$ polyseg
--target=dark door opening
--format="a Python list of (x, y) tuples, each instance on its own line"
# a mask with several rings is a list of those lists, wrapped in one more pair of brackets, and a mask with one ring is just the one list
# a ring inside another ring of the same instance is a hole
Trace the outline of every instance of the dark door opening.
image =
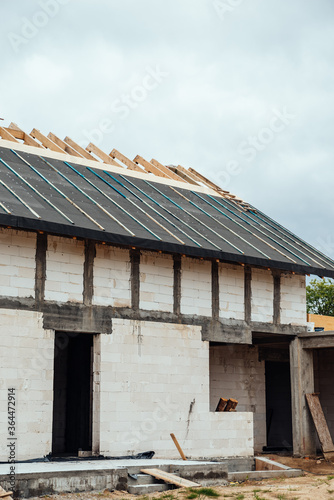
[(53, 427), (52, 454), (78, 454), (79, 449), (90, 451), (92, 447), (92, 367), (93, 335), (89, 334), (66, 333), (58, 332), (55, 337), (54, 382)]
[(292, 451), (292, 421), (291, 398), (290, 366), (289, 362), (265, 361), (265, 368), (266, 396), (266, 413), (267, 435), (267, 446), (263, 449), (268, 451), (281, 450)]

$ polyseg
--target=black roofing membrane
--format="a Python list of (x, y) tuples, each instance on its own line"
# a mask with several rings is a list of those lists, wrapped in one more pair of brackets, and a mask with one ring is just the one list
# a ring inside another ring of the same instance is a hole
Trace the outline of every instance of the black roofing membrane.
[[(127, 246), (132, 245), (142, 249), (159, 250), (199, 257), (216, 258), (224, 260), (334, 277), (334, 262), (258, 210), (245, 211), (237, 202), (166, 184), (155, 182), (153, 176), (148, 177), (148, 181), (127, 175), (126, 168), (123, 175), (105, 171), (100, 168), (90, 168), (71, 162), (71, 156), (65, 161), (45, 157), (46, 162), (37, 155), (18, 151), (23, 161), (9, 149), (0, 147), (0, 158), (12, 168), (13, 172), (0, 162), (0, 178), (12, 192), (0, 184), (0, 201), (12, 213), (8, 214), (0, 205), (0, 224), (27, 230), (41, 230), (54, 234), (82, 237)], [(32, 187), (25, 184), (16, 174), (24, 178)], [(111, 214), (117, 221), (104, 212), (98, 205)], [(39, 218), (34, 215), (25, 204), (37, 213)], [(39, 174), (45, 177), (52, 185), (48, 184)], [(50, 165), (59, 171), (66, 179), (53, 169)], [(43, 200), (35, 190), (48, 200)], [(64, 198), (57, 190), (61, 191), (68, 199)], [(38, 171), (34, 171), (24, 160)], [(20, 196), (24, 203), (14, 196)], [(97, 223), (105, 229), (100, 229)]]

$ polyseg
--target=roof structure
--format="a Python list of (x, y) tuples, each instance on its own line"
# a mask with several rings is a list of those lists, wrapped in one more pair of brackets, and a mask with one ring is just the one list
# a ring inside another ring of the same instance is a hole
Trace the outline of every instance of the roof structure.
[(0, 201), (0, 225), (19, 229), (39, 231), (68, 236), (88, 238), (107, 243), (168, 252), (203, 258), (209, 258), (279, 269), (306, 274), (334, 277), (334, 261), (327, 257), (261, 212), (234, 195), (224, 190), (193, 169), (164, 165), (155, 160), (148, 161), (138, 155), (132, 161), (115, 149), (108, 155), (93, 144), (83, 148), (67, 137), (63, 141), (53, 134), (45, 136), (35, 129), (28, 135), (13, 123), (8, 128), (0, 127)]

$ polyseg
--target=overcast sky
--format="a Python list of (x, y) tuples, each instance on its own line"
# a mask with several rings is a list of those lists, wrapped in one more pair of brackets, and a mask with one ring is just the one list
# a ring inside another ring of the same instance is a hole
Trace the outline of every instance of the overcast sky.
[(191, 166), (254, 205), (334, 259), (334, 208), (333, 197), (334, 175), (334, 0), (133, 0), (2, 0), (0, 4), (1, 41), (0, 115), (6, 127), (12, 120), (29, 133), (34, 126), (46, 134), (51, 131), (63, 138), (67, 135), (84, 146), (93, 141), (108, 153), (115, 147), (132, 159), (136, 154), (168, 164)]

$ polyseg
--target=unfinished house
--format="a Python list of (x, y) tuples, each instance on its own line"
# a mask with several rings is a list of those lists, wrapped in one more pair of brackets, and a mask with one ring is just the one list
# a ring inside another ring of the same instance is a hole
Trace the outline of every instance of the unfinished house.
[[(314, 437), (304, 395), (314, 391), (314, 380), (324, 394), (327, 413), (334, 423), (333, 390), (330, 376), (334, 346), (320, 354), (332, 339), (319, 345), (315, 333), (306, 334), (306, 309), (305, 274), (334, 277), (334, 262), (257, 209), (213, 184), (195, 170), (165, 165), (138, 156), (132, 161), (114, 149), (109, 155), (91, 143), (84, 149), (67, 137), (64, 141), (53, 134), (46, 136), (34, 129), (29, 135), (14, 125), (0, 129), (0, 363), (1, 436), (7, 436), (7, 391), (14, 390), (16, 399), (17, 460), (26, 460), (51, 455), (78, 455), (78, 450), (115, 457), (153, 450), (157, 457), (178, 458), (178, 452), (169, 434), (174, 433), (187, 457), (250, 457), (257, 451), (286, 448), (303, 455), (315, 449)], [(215, 412), (220, 397), (237, 399), (236, 412)], [(6, 439), (0, 442), (0, 460), (7, 461)]]

